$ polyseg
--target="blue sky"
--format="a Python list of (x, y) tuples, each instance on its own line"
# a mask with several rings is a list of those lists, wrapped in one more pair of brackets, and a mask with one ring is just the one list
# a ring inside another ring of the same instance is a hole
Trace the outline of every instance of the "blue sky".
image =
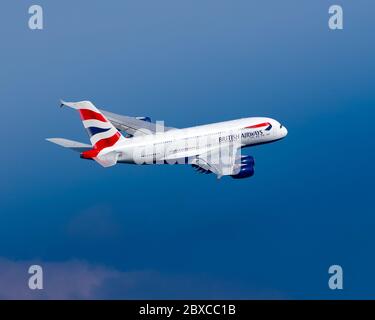
[[(344, 10), (344, 31), (328, 30), (328, 9), (333, 1), (229, 1), (225, 0), (183, 1), (162, 0), (154, 1), (7, 1), (2, 6), (0, 91), (3, 119), (0, 131), (3, 137), (0, 189), (0, 269), (1, 297), (52, 298), (285, 298), (292, 299), (329, 298), (374, 298), (375, 286), (373, 247), (374, 241), (374, 141), (373, 137), (375, 61), (373, 1), (339, 1)], [(63, 137), (88, 141), (78, 117), (72, 110), (58, 108), (60, 98), (73, 101), (87, 99), (108, 110), (132, 116), (149, 116), (170, 126), (183, 127), (250, 116), (269, 116), (285, 124), (290, 134), (284, 141), (247, 150), (256, 160), (255, 177), (241, 180), (223, 179), (197, 174), (188, 166), (140, 166), (120, 165), (106, 170), (46, 141), (45, 137)], [(46, 268), (44, 292), (31, 292), (26, 286), (27, 266), (36, 261)], [(32, 31), (27, 27), (29, 6), (38, 3), (44, 8), (44, 31)], [(344, 268), (344, 291), (328, 290), (328, 267), (335, 263)]]

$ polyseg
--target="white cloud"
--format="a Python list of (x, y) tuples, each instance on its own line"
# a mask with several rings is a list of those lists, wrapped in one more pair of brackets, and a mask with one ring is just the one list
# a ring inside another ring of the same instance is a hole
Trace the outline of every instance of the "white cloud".
[[(172, 274), (165, 274), (153, 271), (121, 271), (107, 267), (88, 263), (83, 261), (75, 260), (59, 262), (34, 261), (13, 261), (9, 259), (0, 257), (0, 299), (257, 299), (262, 298), (275, 299), (286, 298), (276, 290), (257, 290), (245, 288), (240, 284), (224, 280), (213, 279), (206, 275)], [(28, 270), (32, 264), (40, 264), (43, 269), (43, 282), (44, 288), (40, 290), (31, 290), (28, 286), (29, 275)]]
[[(106, 281), (113, 278), (119, 277), (120, 272), (99, 266), (93, 266), (87, 263), (79, 261), (55, 262), (21, 261), (12, 261), (4, 258), (0, 258), (0, 299), (86, 299), (95, 298), (95, 291)], [(43, 269), (44, 289), (40, 290), (31, 290), (28, 286), (28, 280), (31, 275), (28, 274), (28, 267), (33, 264), (37, 264), (41, 265)]]

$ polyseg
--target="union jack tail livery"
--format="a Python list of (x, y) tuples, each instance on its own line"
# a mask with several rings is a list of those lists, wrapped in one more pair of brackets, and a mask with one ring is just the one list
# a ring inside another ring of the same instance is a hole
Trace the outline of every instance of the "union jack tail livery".
[(81, 153), (81, 157), (87, 159), (94, 159), (102, 165), (105, 166), (110, 166), (116, 164), (117, 160), (115, 154), (108, 154), (106, 151), (107, 148), (116, 146), (125, 139), (119, 131), (114, 126), (90, 101), (68, 102), (61, 101), (61, 106), (66, 106), (75, 109), (79, 112), (83, 125), (89, 136), (92, 147), (92, 149)]

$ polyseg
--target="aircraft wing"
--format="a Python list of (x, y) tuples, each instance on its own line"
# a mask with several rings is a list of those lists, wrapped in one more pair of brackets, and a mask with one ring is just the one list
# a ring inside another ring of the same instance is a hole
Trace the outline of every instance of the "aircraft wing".
[(138, 134), (136, 135), (144, 135), (151, 134), (157, 132), (157, 129), (167, 131), (171, 130), (176, 128), (168, 127), (158, 129), (156, 124), (142, 119), (140, 118), (120, 115), (110, 112), (104, 110), (100, 110), (105, 116), (117, 129), (121, 131), (125, 131), (132, 135)]
[(234, 175), (238, 173), (241, 167), (240, 160), (241, 156), (240, 152), (241, 148), (240, 144), (233, 143), (229, 144), (221, 145), (219, 147), (212, 149), (205, 153), (199, 155), (194, 159), (192, 161), (192, 165), (198, 168), (198, 171), (205, 172), (212, 172), (216, 174), (218, 178), (227, 175)]

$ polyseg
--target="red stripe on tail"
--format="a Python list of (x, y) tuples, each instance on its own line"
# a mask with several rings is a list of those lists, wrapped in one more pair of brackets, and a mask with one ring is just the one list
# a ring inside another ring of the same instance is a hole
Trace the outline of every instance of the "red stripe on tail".
[(95, 158), (99, 153), (102, 149), (113, 146), (116, 142), (120, 139), (121, 135), (118, 131), (116, 134), (111, 137), (104, 139), (99, 140), (94, 146), (92, 150), (85, 151), (81, 153), (81, 158), (90, 159)]
[(80, 115), (82, 121), (87, 120), (98, 120), (103, 122), (107, 122), (107, 121), (102, 114), (96, 112), (88, 109), (81, 109), (77, 111), (79, 111)]
[(101, 150), (105, 148), (113, 146), (116, 142), (120, 139), (121, 135), (118, 131), (116, 134), (108, 138), (99, 140), (94, 146), (94, 149)]
[(92, 159), (96, 157), (100, 151), (101, 150), (92, 149), (91, 150), (85, 151), (81, 153), (80, 157), (86, 159)]

